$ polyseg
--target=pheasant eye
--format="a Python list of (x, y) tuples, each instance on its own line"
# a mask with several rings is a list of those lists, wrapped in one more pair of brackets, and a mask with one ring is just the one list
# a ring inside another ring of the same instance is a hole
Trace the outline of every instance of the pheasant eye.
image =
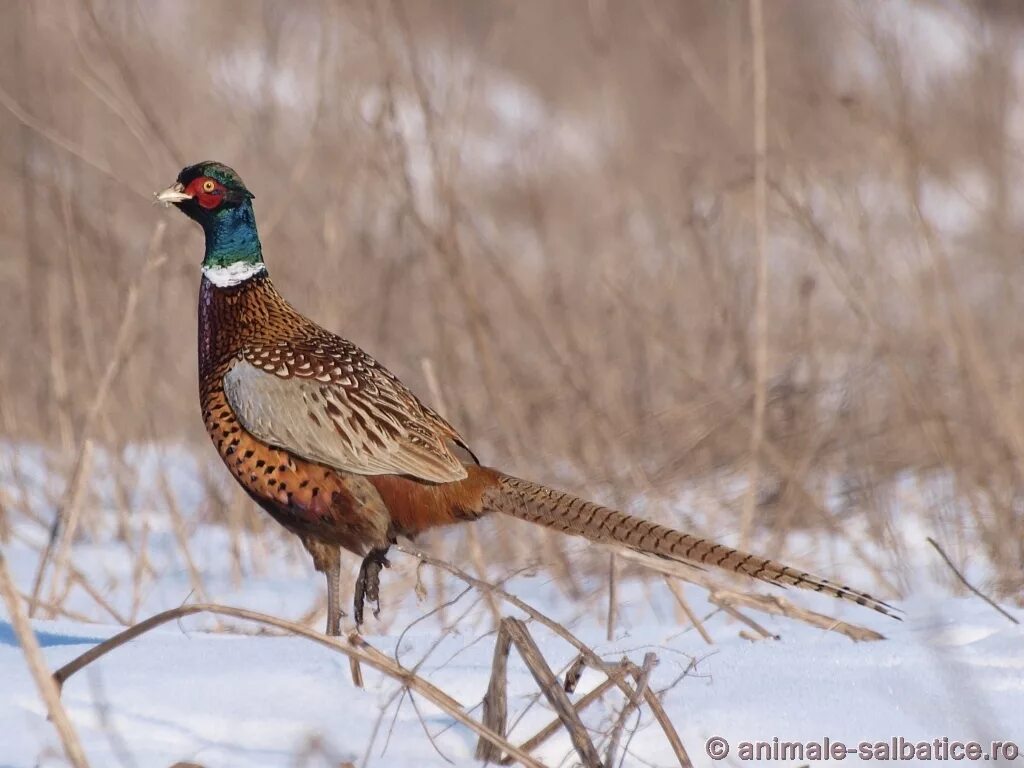
[(226, 200), (226, 190), (217, 180), (207, 177), (200, 177), (193, 180), (186, 189), (200, 206), (208, 210), (213, 210), (217, 208)]

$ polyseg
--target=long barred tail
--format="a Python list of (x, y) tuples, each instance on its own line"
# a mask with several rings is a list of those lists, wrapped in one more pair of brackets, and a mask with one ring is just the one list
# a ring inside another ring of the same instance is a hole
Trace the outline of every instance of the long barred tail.
[(596, 543), (614, 544), (681, 563), (713, 566), (782, 587), (792, 586), (823, 593), (864, 606), (897, 619), (896, 609), (868, 594), (808, 573), (749, 554), (636, 517), (592, 503), (536, 483), (501, 474), (496, 485), (483, 494), (483, 512), (497, 512), (573, 535), (581, 536)]

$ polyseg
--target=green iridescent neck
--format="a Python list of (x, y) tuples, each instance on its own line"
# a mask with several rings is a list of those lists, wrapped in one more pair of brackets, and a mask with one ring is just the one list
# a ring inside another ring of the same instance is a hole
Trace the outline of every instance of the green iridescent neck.
[(206, 242), (206, 248), (203, 267), (223, 267), (235, 263), (256, 264), (263, 262), (261, 246), (251, 203), (247, 200), (238, 205), (223, 208), (211, 217), (203, 222)]

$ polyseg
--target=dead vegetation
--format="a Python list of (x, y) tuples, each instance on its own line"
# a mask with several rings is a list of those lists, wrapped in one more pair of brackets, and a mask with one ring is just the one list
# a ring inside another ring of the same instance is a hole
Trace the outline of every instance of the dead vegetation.
[[(1014, 64), (1020, 16), (1013, 4), (907, 1), (882, 11), (860, 3), (778, 2), (765, 11), (765, 325), (757, 331), (752, 44), (747, 3), (645, 3), (633, 11), (612, 3), (577, 3), (552, 16), (542, 3), (336, 3), (231, 7), (40, 3), (7, 7), (0, 120), (4, 126), (0, 285), (6, 348), (0, 365), (3, 434), (58, 447), (70, 458), (57, 470), (74, 476), (86, 446), (185, 440), (208, 458), (194, 411), (194, 309), (200, 241), (193, 229), (150, 207), (148, 195), (198, 154), (230, 160), (256, 192), (267, 256), (279, 285), (303, 310), (375, 352), (419, 392), (443, 398), (447, 413), (488, 459), (525, 475), (626, 501), (639, 493), (668, 500), (691, 478), (746, 470), (754, 447), (761, 470), (749, 492), (724, 491), (719, 531), (737, 529), (745, 495), (755, 503), (750, 524), (782, 535), (793, 527), (830, 525), (826, 481), (839, 476), (848, 488), (845, 513), (866, 518), (882, 537), (892, 481), (903, 473), (948, 472), (967, 511), (961, 533), (983, 547), (1004, 596), (1021, 587), (1021, 559), (1019, 491), (1024, 448), (1015, 173)], [(211, 494), (209, 515), (226, 517), (236, 497)]]
[[(277, 284), (304, 312), (370, 350), (463, 430), (486, 463), (625, 506), (642, 496), (648, 514), (712, 534), (745, 537), (753, 550), (832, 566), (829, 552), (787, 551), (793, 531), (813, 542), (843, 531), (884, 597), (901, 596), (907, 585), (897, 517), (913, 509), (954, 563), (983, 562), (991, 573), (981, 590), (1018, 601), (1024, 587), (1024, 326), (1021, 322), (1021, 125), (1019, 107), (1022, 12), (1018, 3), (990, 0), (859, 2), (772, 1), (754, 25), (747, 0), (606, 2), (478, 2), (126, 3), (91, 1), (4, 4), (0, 52), (0, 320), (0, 429), (6, 442), (47, 447), (53, 488), (40, 504), (11, 467), (0, 486), (0, 541), (37, 545), (14, 521), (53, 532), (23, 597), (34, 615), (135, 623), (146, 587), (156, 579), (143, 509), (167, 514), (198, 600), (208, 602), (189, 536), (196, 521), (178, 507), (170, 457), (158, 498), (139, 499), (138, 445), (181, 447), (198, 458), (205, 481), (201, 518), (227, 527), (236, 579), (255, 573), (267, 556), (300, 557), (222, 476), (195, 412), (195, 311), (199, 233), (149, 203), (185, 163), (215, 158), (237, 167), (255, 193), (265, 251)], [(523, 564), (546, 568), (572, 600), (595, 574), (609, 586), (591, 605), (615, 628), (617, 579), (643, 573), (603, 553), (569, 560), (562, 540), (532, 529), (498, 537), (491, 522), (475, 530), (432, 537), (424, 545), (489, 583)], [(100, 532), (97, 454), (124, 549), (134, 560), (132, 579), (113, 587), (90, 584), (75, 565), (74, 546)], [(719, 607), (757, 637), (771, 636), (746, 611), (778, 612), (868, 640), (870, 632), (761, 595), (708, 583)], [(611, 687), (654, 708), (642, 666), (603, 668)], [(506, 620), (493, 586), (483, 591), (496, 625), (529, 658), (527, 636)], [(715, 640), (676, 587), (679, 621)], [(85, 617), (65, 605), (73, 589), (90, 593), (96, 614)], [(445, 625), (448, 595), (439, 574), (430, 591)], [(938, 478), (951, 491), (939, 499), (908, 479)], [(407, 571), (387, 580), (386, 590), (409, 590), (421, 575)], [(108, 601), (110, 588), (132, 592), (130, 616)], [(517, 755), (510, 744), (485, 739), (487, 756)], [(585, 763), (597, 748), (580, 734), (576, 744)], [(492, 707), (489, 732), (502, 733)]]

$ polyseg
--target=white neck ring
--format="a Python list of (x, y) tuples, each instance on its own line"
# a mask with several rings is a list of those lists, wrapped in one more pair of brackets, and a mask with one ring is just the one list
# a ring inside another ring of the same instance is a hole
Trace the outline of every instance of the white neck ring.
[(218, 287), (229, 287), (237, 285), (267, 271), (264, 263), (256, 262), (239, 261), (223, 266), (202, 267), (203, 275)]

